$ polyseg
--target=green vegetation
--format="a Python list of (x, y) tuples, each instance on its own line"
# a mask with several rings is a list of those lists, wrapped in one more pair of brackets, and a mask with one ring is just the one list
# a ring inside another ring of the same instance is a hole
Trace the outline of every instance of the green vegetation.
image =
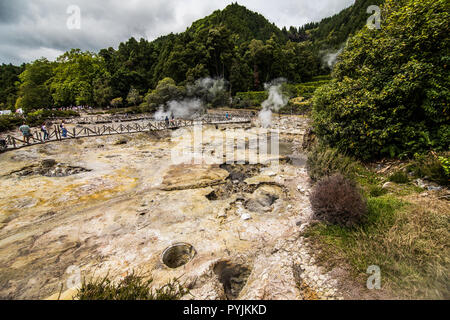
[(384, 3), (384, 0), (356, 0), (354, 5), (341, 11), (341, 12), (331, 17), (324, 18), (321, 22), (311, 23), (307, 24), (300, 29), (300, 33), (304, 34), (306, 38), (313, 42), (314, 46), (318, 49), (323, 50), (327, 50), (331, 48), (337, 49), (352, 35), (359, 31), (365, 24), (368, 17), (367, 8), (372, 5), (377, 5), (379, 6)]
[(444, 0), (403, 0), (399, 1), (387, 0), (383, 10), (384, 21), (380, 30), (363, 29), (350, 39), (334, 69), (331, 83), (320, 88), (315, 93), (313, 107), (314, 124), (316, 132), (323, 142), (362, 159), (370, 159), (387, 156), (392, 157), (402, 157), (431, 150), (446, 151), (450, 140), (450, 116), (448, 112), (450, 80), (448, 68), (450, 45), (448, 32), (450, 16), (448, 3)]
[(323, 178), (338, 173), (350, 178), (353, 178), (357, 165), (353, 159), (340, 153), (337, 149), (332, 149), (321, 146), (316, 146), (308, 153), (307, 166), (308, 174), (313, 181), (318, 181)]
[(15, 115), (3, 115), (5, 116), (0, 116), (0, 132), (2, 132), (14, 129), (18, 129), (21, 124), (22, 126), (23, 120), (23, 118), (19, 116)]
[(17, 67), (10, 64), (8, 65), (4, 64), (0, 66), (0, 110), (8, 110), (15, 111), (15, 103), (17, 99), (18, 95), (17, 88), (14, 84), (19, 81), (19, 76), (24, 70), (24, 65), (20, 67)]
[(374, 198), (382, 196), (388, 193), (388, 191), (387, 190), (382, 188), (381, 186), (377, 185), (370, 185), (369, 188), (369, 196)]
[(89, 281), (83, 279), (82, 285), (76, 294), (75, 299), (80, 300), (178, 300), (183, 296), (189, 293), (189, 290), (185, 288), (176, 280), (171, 281), (165, 285), (153, 291), (152, 286), (153, 279), (145, 280), (143, 276), (132, 273), (117, 283), (112, 282), (107, 276), (103, 278), (93, 279)]
[(25, 71), (19, 76), (20, 82), (18, 94), (19, 96), (15, 104), (16, 109), (22, 108), (25, 113), (35, 109), (46, 108), (50, 108), (52, 105), (52, 98), (50, 88), (50, 80), (53, 76), (53, 68), (54, 64), (43, 58), (33, 62), (33, 63), (26, 65)]
[(80, 117), (79, 113), (69, 110), (65, 111), (53, 110), (48, 110), (42, 109), (28, 114), (26, 118), (15, 114), (6, 116), (0, 116), (0, 132), (3, 132), (11, 130), (16, 129), (25, 121), (30, 127), (35, 126), (39, 126), (46, 121), (50, 121), (54, 118), (61, 118)]
[(400, 184), (404, 184), (409, 182), (408, 176), (407, 175), (403, 170), (400, 170), (393, 173), (393, 174), (389, 176), (389, 181)]
[(449, 162), (448, 154), (446, 155), (438, 156), (434, 154), (426, 154), (422, 155), (418, 154), (415, 154), (414, 159), (407, 167), (407, 171), (413, 174), (415, 177), (425, 179), (439, 184), (448, 186), (450, 183), (450, 173), (448, 172), (449, 168), (448, 166)]
[(320, 247), (319, 255), (320, 261), (325, 261), (330, 267), (345, 261), (351, 266), (354, 274), (360, 280), (363, 287), (367, 278), (366, 270), (371, 264), (381, 267), (382, 289), (394, 292), (402, 297), (416, 298), (429, 298), (448, 299), (448, 285), (449, 277), (448, 248), (450, 213), (448, 209), (440, 212), (431, 209), (425, 204), (414, 204), (399, 200), (395, 195), (386, 195), (368, 199), (368, 222), (360, 227), (350, 229), (344, 227), (321, 224), (316, 225), (306, 231), (306, 236), (314, 243)]

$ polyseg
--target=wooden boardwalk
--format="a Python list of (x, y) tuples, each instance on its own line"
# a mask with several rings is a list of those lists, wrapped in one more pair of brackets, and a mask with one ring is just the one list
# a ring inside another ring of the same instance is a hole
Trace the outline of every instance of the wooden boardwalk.
[(117, 124), (111, 123), (107, 125), (91, 127), (78, 127), (67, 130), (65, 138), (59, 124), (48, 130), (49, 137), (44, 141), (44, 134), (38, 129), (30, 136), (28, 144), (24, 139), (9, 135), (4, 138), (5, 144), (0, 151), (7, 151), (14, 150), (30, 146), (71, 139), (75, 139), (89, 137), (95, 137), (122, 134), (128, 134), (144, 132), (150, 132), (166, 130), (172, 130), (197, 125), (209, 125), (230, 124), (251, 123), (251, 118), (234, 118), (230, 120), (224, 120), (223, 117), (206, 117), (208, 118), (193, 120), (175, 120), (167, 122), (165, 121), (150, 121), (144, 124), (137, 123), (123, 124), (121, 123)]

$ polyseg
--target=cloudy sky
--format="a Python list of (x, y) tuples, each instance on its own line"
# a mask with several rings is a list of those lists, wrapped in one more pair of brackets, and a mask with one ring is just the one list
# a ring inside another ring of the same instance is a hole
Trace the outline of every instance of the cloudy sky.
[[(0, 0), (0, 63), (8, 63), (19, 64), (43, 57), (54, 59), (68, 49), (75, 48), (94, 51), (111, 46), (117, 48), (118, 44), (132, 37), (152, 40), (162, 35), (184, 31), (192, 22), (228, 5), (237, 0)], [(238, 3), (252, 10), (260, 13), (280, 27), (299, 26), (312, 21), (316, 21), (336, 13), (354, 3), (354, 0), (239, 0)], [(80, 29), (76, 28), (76, 13), (69, 8), (74, 5), (81, 9)], [(68, 22), (75, 28), (69, 29)]]

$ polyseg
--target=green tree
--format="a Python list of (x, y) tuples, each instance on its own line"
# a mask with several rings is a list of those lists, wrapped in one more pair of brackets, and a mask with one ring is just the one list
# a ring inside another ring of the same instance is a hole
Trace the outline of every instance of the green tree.
[(104, 76), (106, 77), (99, 77), (95, 79), (93, 84), (94, 86), (93, 92), (94, 98), (94, 102), (96, 106), (103, 107), (107, 107), (109, 104), (113, 95), (113, 90), (111, 86), (110, 85), (110, 81), (109, 76)]
[(450, 18), (448, 2), (444, 0), (387, 0), (382, 13), (384, 19), (381, 30), (370, 30), (366, 28), (350, 39), (335, 68), (332, 83), (317, 90), (314, 99), (314, 121), (317, 133), (324, 141), (344, 151), (365, 159), (384, 156), (403, 156), (430, 149), (447, 150), (450, 139), (450, 118), (449, 114), (450, 80), (448, 67), (450, 58), (449, 24)]
[(129, 104), (133, 104), (135, 106), (139, 103), (141, 98), (138, 90), (134, 88), (131, 88), (127, 97), (127, 101)]
[(92, 105), (95, 103), (94, 94), (94, 82), (99, 78), (103, 78), (107, 77), (104, 61), (102, 58), (90, 52), (82, 52), (78, 49), (74, 49), (64, 54), (57, 59), (57, 63), (54, 72), (54, 76), (51, 81), (51, 89), (53, 98), (56, 104), (61, 106), (74, 105)]
[(159, 82), (155, 90), (149, 92), (146, 97), (146, 101), (148, 105), (156, 107), (161, 105), (165, 105), (169, 101), (181, 99), (186, 93), (185, 87), (177, 86), (174, 80), (170, 78), (165, 78)]
[(52, 106), (53, 100), (50, 91), (50, 81), (53, 75), (53, 64), (46, 59), (43, 58), (26, 65), (25, 70), (19, 77), (20, 81), (19, 88), (19, 96), (15, 104), (16, 109), (22, 108), (24, 112), (28, 112), (34, 109), (48, 108)]

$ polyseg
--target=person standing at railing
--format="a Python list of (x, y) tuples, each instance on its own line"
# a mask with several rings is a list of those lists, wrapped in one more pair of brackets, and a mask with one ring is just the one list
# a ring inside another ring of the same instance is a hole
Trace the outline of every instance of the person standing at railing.
[(19, 130), (22, 132), (24, 139), (25, 140), (27, 144), (29, 144), (29, 140), (31, 136), (31, 131), (29, 126), (24, 122), (23, 122), (22, 126), (19, 127)]
[(62, 133), (62, 137), (65, 138), (67, 138), (67, 129), (65, 128), (65, 124), (63, 120), (61, 124), (60, 123), (60, 128)]
[(49, 140), (49, 136), (48, 131), (44, 122), (43, 125), (41, 127), (41, 131), (43, 132), (44, 136), (44, 140)]

